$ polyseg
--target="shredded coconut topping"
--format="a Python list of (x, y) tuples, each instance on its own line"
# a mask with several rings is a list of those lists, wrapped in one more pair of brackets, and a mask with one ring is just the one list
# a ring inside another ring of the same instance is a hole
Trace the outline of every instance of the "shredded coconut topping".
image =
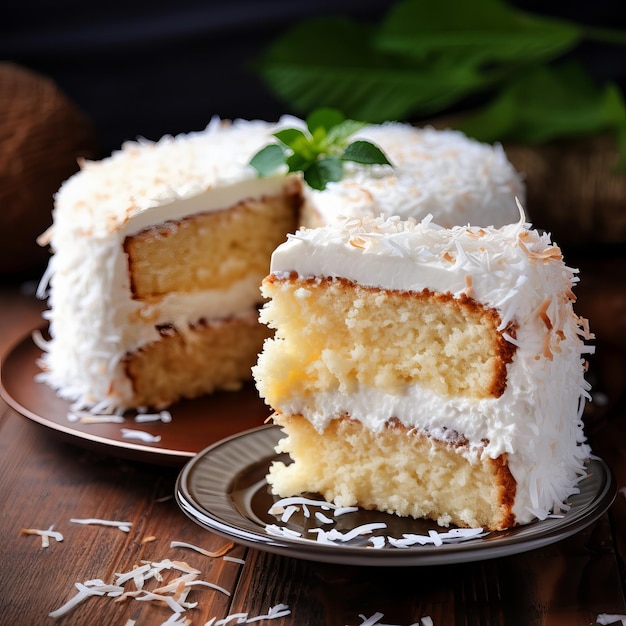
[[(481, 538), (490, 534), (481, 528), (454, 528), (444, 532), (430, 530), (428, 535), (410, 534), (403, 534), (401, 538), (395, 538), (386, 534), (379, 534), (369, 537), (367, 541), (373, 549), (392, 548), (406, 548), (418, 545), (429, 545), (440, 546), (446, 543), (458, 543)], [(307, 514), (309, 507), (315, 507), (325, 511), (334, 511), (333, 519), (320, 511), (315, 512), (314, 519), (322, 525), (334, 524), (338, 516), (359, 511), (358, 507), (339, 507), (333, 503), (300, 496), (290, 496), (275, 501), (267, 512), (278, 518), (283, 524), (287, 524), (297, 511), (301, 511), (305, 519), (311, 516)], [(377, 531), (384, 531), (388, 527), (383, 521), (358, 525), (344, 533), (335, 528), (327, 529), (321, 527), (309, 528), (306, 530), (315, 536), (315, 542), (329, 545), (350, 544)], [(264, 528), (269, 535), (290, 539), (301, 539), (312, 542), (301, 531), (287, 525), (268, 524)], [(363, 545), (360, 540), (357, 545)], [(287, 510), (289, 514), (285, 520)]]
[[(520, 206), (518, 221), (498, 228), (470, 226), (441, 227), (429, 216), (421, 221), (382, 217), (347, 217), (317, 229), (300, 229), (273, 252), (270, 272), (279, 280), (295, 275), (302, 279), (341, 278), (365, 286), (403, 292), (448, 294), (458, 299), (468, 296), (499, 316), (499, 333), (516, 347), (512, 362), (507, 365), (505, 390), (500, 397), (475, 401), (460, 397), (445, 398), (414, 381), (400, 394), (392, 394), (358, 382), (349, 393), (333, 387), (302, 397), (285, 397), (273, 409), (284, 414), (302, 414), (321, 434), (334, 416), (347, 415), (379, 433), (393, 416), (408, 428), (431, 434), (450, 429), (461, 434), (468, 443), (464, 453), (472, 460), (485, 455), (493, 459), (505, 454), (517, 488), (513, 510), (517, 523), (546, 518), (554, 508), (564, 508), (569, 497), (578, 492), (578, 479), (586, 474), (585, 463), (590, 454), (581, 419), (585, 402), (590, 399), (590, 384), (585, 380), (586, 356), (595, 350), (584, 342), (593, 338), (587, 323), (573, 312), (573, 287), (578, 281), (577, 271), (565, 265), (560, 250), (547, 234), (531, 229)], [(262, 377), (255, 377), (261, 396), (265, 396)]]
[[(146, 307), (132, 298), (127, 261), (123, 248), (125, 237), (168, 221), (172, 223), (201, 211), (212, 211), (231, 206), (242, 199), (276, 195), (288, 185), (299, 185), (299, 176), (283, 173), (263, 179), (247, 164), (258, 150), (274, 140), (273, 133), (287, 127), (303, 127), (303, 121), (285, 116), (276, 123), (238, 120), (227, 126), (215, 117), (204, 131), (149, 141), (128, 142), (106, 159), (81, 163), (81, 170), (62, 184), (55, 197), (53, 225), (39, 241), (50, 244), (54, 253), (38, 287), (38, 297), (49, 297), (50, 341), (37, 334), (34, 338), (43, 351), (39, 380), (50, 385), (76, 408), (96, 413), (111, 413), (120, 407), (132, 409), (132, 386), (125, 373), (123, 356), (160, 337), (154, 325), (169, 323), (181, 328), (202, 318), (213, 319), (255, 307), (258, 300), (258, 280), (244, 281), (225, 291), (212, 290), (163, 300), (149, 309), (151, 320), (145, 319)], [(473, 141), (457, 131), (438, 131), (431, 128), (418, 129), (408, 124), (393, 123), (366, 127), (354, 136), (380, 145), (395, 167), (347, 164), (344, 179), (320, 192), (305, 189), (306, 202), (323, 222), (331, 221), (348, 209), (353, 216), (399, 215), (420, 218), (434, 212), (441, 224), (506, 224), (516, 218), (515, 198), (524, 196), (524, 185), (500, 146), (492, 146)], [(368, 239), (354, 234), (353, 245), (366, 245)]]

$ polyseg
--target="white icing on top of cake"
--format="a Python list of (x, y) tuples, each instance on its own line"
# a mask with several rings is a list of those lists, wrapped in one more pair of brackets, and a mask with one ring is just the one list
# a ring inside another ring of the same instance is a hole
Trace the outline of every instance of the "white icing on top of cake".
[[(259, 178), (248, 162), (259, 149), (274, 141), (272, 133), (287, 127), (303, 127), (303, 121), (286, 115), (276, 123), (240, 120), (228, 124), (215, 117), (205, 130), (176, 136), (166, 136), (157, 142), (143, 140), (125, 143), (122, 148), (103, 160), (82, 162), (81, 171), (64, 182), (56, 196), (54, 230), (69, 227), (61, 222), (64, 217), (71, 221), (75, 230), (94, 237), (107, 235), (121, 228), (127, 236), (166, 220), (180, 219), (197, 212), (227, 208), (241, 199), (277, 193), (284, 184), (285, 171), (269, 178)], [(365, 166), (346, 162), (344, 179), (319, 192), (307, 188), (309, 199), (325, 223), (345, 214), (357, 216), (396, 215), (420, 219), (432, 212), (442, 225), (503, 225), (517, 219), (516, 198), (524, 199), (524, 188), (519, 175), (507, 159), (502, 147), (477, 142), (457, 131), (415, 127), (401, 123), (365, 126), (353, 138), (371, 140), (386, 152), (394, 166)]]
[(364, 139), (380, 147), (390, 159), (393, 167), (377, 165), (365, 168), (351, 163), (345, 163), (346, 174), (341, 181), (329, 184), (325, 191), (311, 191), (311, 200), (321, 217), (321, 225), (343, 215), (358, 217), (385, 215), (421, 219), (430, 214), (436, 215), (436, 222), (445, 227), (457, 225), (502, 226), (517, 220), (516, 198), (523, 202), (525, 191), (521, 179), (507, 158), (502, 146), (485, 144), (471, 139), (459, 131), (412, 127), (406, 124), (389, 122), (381, 125), (369, 125), (354, 135), (353, 140)]
[(274, 252), (270, 271), (279, 278), (295, 272), (301, 277), (341, 277), (363, 285), (393, 290), (447, 292), (457, 297), (466, 294), (500, 314), (502, 330), (511, 322), (517, 324), (516, 339), (504, 335), (518, 347), (507, 369), (507, 386), (502, 396), (496, 399), (441, 398), (417, 384), (407, 386), (406, 392), (395, 395), (362, 386), (355, 393), (345, 394), (335, 391), (286, 400), (284, 405), (272, 407), (282, 412), (303, 414), (321, 433), (331, 419), (346, 413), (378, 433), (393, 416), (410, 428), (416, 428), (444, 441), (456, 432), (468, 439), (470, 458), (483, 454), (495, 458), (506, 452), (511, 472), (517, 483), (514, 512), (519, 523), (527, 522), (536, 517), (545, 518), (555, 506), (563, 508), (568, 497), (577, 490), (576, 485), (590, 452), (583, 433), (582, 409), (590, 387), (584, 378), (584, 354), (594, 351), (582, 341), (590, 338), (585, 321), (574, 315), (572, 288), (577, 281), (576, 271), (565, 265), (558, 247), (552, 243), (549, 236), (530, 229), (523, 216), (518, 222), (498, 229), (469, 227), (441, 228), (428, 218), (419, 223), (394, 219), (347, 219), (319, 229), (301, 229)]
[[(271, 134), (281, 128), (303, 126), (303, 121), (285, 116), (276, 123), (239, 120), (227, 124), (216, 118), (202, 131), (151, 141), (128, 142), (106, 159), (81, 163), (81, 171), (64, 182), (56, 195), (53, 224), (41, 241), (50, 241), (53, 254), (37, 293), (44, 298), (49, 290), (49, 310), (43, 316), (50, 321), (51, 340), (45, 344), (40, 379), (54, 387), (62, 397), (76, 401), (77, 407), (110, 410), (130, 405), (130, 386), (120, 365), (127, 352), (159, 337), (155, 325), (194, 323), (201, 317), (213, 320), (235, 313), (248, 316), (259, 297), (258, 284), (235, 284), (230, 292), (208, 292), (184, 297), (172, 296), (154, 308), (148, 319), (144, 305), (132, 298), (126, 256), (123, 250), (124, 238), (145, 229), (201, 212), (225, 209), (244, 199), (279, 193), (285, 185), (299, 179), (299, 174), (260, 178), (248, 162), (258, 150), (274, 140)], [(514, 195), (519, 193), (519, 177), (504, 158), (499, 147), (481, 146), (457, 134), (415, 129), (407, 125), (395, 124), (383, 127), (366, 127), (360, 134), (382, 144), (398, 167), (373, 168), (349, 164), (346, 179), (322, 192), (307, 194), (324, 219), (331, 219), (338, 205), (345, 207), (345, 192), (371, 195), (370, 211), (408, 212), (440, 209), (451, 219), (482, 221), (492, 216), (495, 206), (505, 207), (500, 216), (503, 220)], [(441, 158), (449, 144), (448, 156), (459, 156), (467, 173), (454, 169), (453, 181), (445, 176), (452, 162)], [(430, 159), (416, 151), (411, 162), (409, 148), (421, 135), (433, 154)], [(400, 205), (398, 198), (416, 189), (408, 205)], [(352, 204), (357, 213), (367, 212), (366, 203)], [(451, 193), (457, 196), (453, 203), (448, 202)], [(434, 155), (437, 136), (441, 141)], [(509, 187), (509, 197), (501, 197)], [(420, 199), (429, 201), (420, 207)]]

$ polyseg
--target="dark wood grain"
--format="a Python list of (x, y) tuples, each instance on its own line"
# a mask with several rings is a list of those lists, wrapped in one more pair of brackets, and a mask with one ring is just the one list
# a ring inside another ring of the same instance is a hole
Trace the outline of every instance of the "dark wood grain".
[[(113, 583), (116, 572), (125, 572), (147, 560), (183, 560), (202, 571), (202, 578), (231, 590), (230, 597), (210, 589), (195, 589), (188, 597), (199, 605), (185, 613), (193, 626), (241, 612), (252, 616), (266, 614), (269, 608), (282, 602), (290, 607), (291, 615), (268, 623), (277, 626), (357, 626), (377, 612), (385, 614), (380, 623), (410, 626), (429, 615), (436, 626), (589, 626), (600, 613), (626, 614), (623, 565), (626, 549), (626, 498), (620, 493), (610, 510), (597, 523), (568, 539), (539, 550), (477, 563), (428, 567), (381, 568), (332, 565), (300, 560), (235, 546), (228, 555), (245, 560), (244, 564), (208, 557), (188, 549), (170, 547), (171, 540), (184, 541), (213, 551), (228, 542), (193, 523), (179, 509), (172, 497), (178, 469), (122, 458), (106, 450), (94, 450), (63, 441), (0, 402), (0, 624), (42, 625), (55, 623), (47, 614), (75, 595), (74, 583), (97, 578)], [(590, 286), (580, 289), (580, 312), (589, 316), (598, 336), (598, 353), (593, 357), (591, 373), (599, 401), (589, 408), (585, 417), (594, 451), (609, 463), (620, 487), (626, 486), (626, 360), (619, 330), (626, 321), (618, 317), (626, 298), (622, 265), (592, 262), (588, 274), (582, 272)], [(124, 625), (132, 618), (138, 626), (160, 624), (171, 615), (171, 609), (133, 600), (118, 604), (108, 597), (91, 597), (58, 623)], [(39, 322), (43, 304), (8, 287), (0, 292), (0, 353), (4, 353)], [(99, 517), (133, 522), (129, 534), (111, 527), (78, 525), (68, 521), (72, 518)], [(19, 534), (22, 528), (48, 528), (52, 523), (65, 539), (42, 549), (40, 537)]]

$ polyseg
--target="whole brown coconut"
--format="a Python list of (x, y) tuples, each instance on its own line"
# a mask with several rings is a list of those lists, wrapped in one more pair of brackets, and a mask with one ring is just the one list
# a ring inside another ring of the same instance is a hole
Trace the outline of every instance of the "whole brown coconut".
[(39, 273), (49, 257), (49, 251), (37, 244), (36, 239), (50, 226), (54, 195), (63, 181), (79, 169), (78, 158), (95, 158), (98, 148), (95, 129), (88, 119), (51, 79), (13, 63), (0, 61), (0, 279)]

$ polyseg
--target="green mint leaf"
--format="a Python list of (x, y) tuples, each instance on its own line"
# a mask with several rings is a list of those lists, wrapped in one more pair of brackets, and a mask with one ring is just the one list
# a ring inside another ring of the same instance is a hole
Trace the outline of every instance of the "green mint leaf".
[(345, 150), (342, 158), (346, 161), (352, 161), (357, 163), (369, 165), (378, 164), (391, 165), (383, 151), (377, 146), (367, 141), (359, 140), (348, 145)]
[(275, 173), (280, 167), (284, 165), (286, 156), (283, 148), (277, 144), (270, 144), (259, 151), (252, 157), (250, 164), (258, 173), (262, 177), (266, 177)]
[(328, 143), (340, 146), (345, 146), (347, 139), (363, 128), (366, 124), (362, 122), (349, 119), (342, 122), (328, 131)]
[(343, 175), (343, 161), (352, 161), (363, 164), (389, 164), (387, 158), (379, 148), (366, 141), (356, 141), (345, 147), (349, 137), (365, 125), (364, 123), (346, 119), (342, 113), (336, 110), (324, 109), (313, 113), (307, 119), (310, 135), (298, 128), (283, 129), (272, 134), (281, 144), (272, 144), (259, 151), (253, 158), (250, 163), (263, 177), (273, 173), (281, 166), (286, 165), (288, 172), (302, 171), (304, 179), (312, 188), (322, 190), (328, 183), (340, 180)]
[(306, 123), (308, 128), (312, 135), (313, 135), (318, 128), (322, 128), (328, 133), (332, 128), (337, 126), (345, 120), (345, 115), (337, 109), (325, 107), (314, 110), (306, 119)]
[(336, 182), (342, 179), (343, 173), (343, 165), (341, 159), (334, 157), (328, 157), (319, 160), (310, 165), (303, 173), (305, 182), (312, 188), (318, 190), (323, 190), (329, 182)]
[(272, 135), (275, 137), (282, 143), (293, 150), (300, 148), (303, 145), (310, 142), (310, 139), (300, 129), (292, 128), (288, 128), (276, 132)]
[(286, 163), (288, 167), (288, 172), (304, 171), (314, 163), (317, 157), (317, 154), (313, 157), (306, 156), (300, 153), (295, 152), (286, 158)]

